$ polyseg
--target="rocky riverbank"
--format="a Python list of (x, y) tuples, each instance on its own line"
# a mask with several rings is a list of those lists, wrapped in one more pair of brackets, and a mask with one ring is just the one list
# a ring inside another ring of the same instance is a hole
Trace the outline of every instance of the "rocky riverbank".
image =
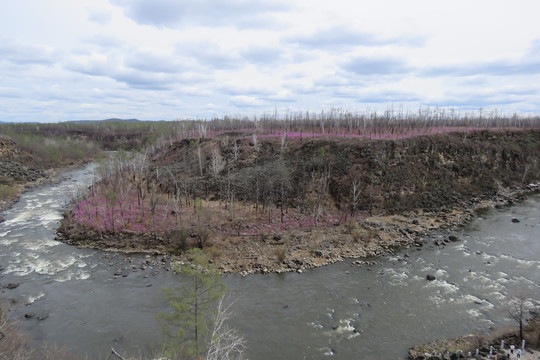
[[(211, 255), (220, 272), (245, 274), (304, 270), (325, 265), (348, 258), (366, 258), (392, 253), (401, 247), (422, 246), (426, 235), (444, 228), (464, 225), (483, 209), (511, 204), (529, 192), (538, 191), (540, 151), (540, 130), (522, 131), (483, 131), (414, 137), (396, 140), (363, 140), (340, 138), (289, 139), (286, 145), (274, 137), (253, 141), (253, 136), (243, 137), (230, 133), (207, 139), (186, 139), (166, 144), (155, 151), (145, 166), (134, 164), (94, 185), (91, 193), (67, 213), (58, 231), (58, 239), (74, 245), (116, 251), (180, 254), (191, 246), (203, 246)], [(225, 158), (230, 163), (227, 171)]]
[[(493, 329), (487, 334), (482, 335), (476, 334), (467, 335), (449, 339), (439, 339), (429, 343), (421, 345), (417, 345), (409, 349), (408, 356), (408, 360), (443, 360), (466, 359), (495, 359), (495, 355), (497, 359), (517, 359), (516, 351), (510, 353), (510, 345), (514, 345), (516, 349), (520, 348), (522, 343), (519, 337), (519, 330), (517, 326), (506, 326)], [(526, 344), (526, 348), (522, 350), (521, 360), (535, 360), (540, 359), (539, 343), (540, 323), (540, 318), (538, 312), (532, 312), (532, 318), (527, 321), (527, 325), (524, 328), (524, 336)]]
[[(463, 202), (460, 206), (436, 211), (423, 209), (392, 215), (374, 216), (342, 225), (313, 228), (305, 231), (297, 230), (286, 233), (251, 236), (240, 236), (214, 239), (205, 249), (212, 257), (217, 268), (223, 273), (238, 273), (244, 275), (258, 273), (302, 271), (326, 265), (349, 258), (359, 258), (352, 263), (359, 266), (369, 264), (369, 258), (395, 253), (399, 248), (416, 246), (420, 248), (426, 244), (425, 236), (446, 228), (463, 226), (472, 220), (478, 213), (490, 208), (496, 208), (509, 205), (524, 199), (526, 195), (539, 191), (540, 184), (530, 184), (529, 186), (500, 189), (494, 198), (476, 198)], [(150, 233), (142, 234), (123, 232), (117, 234), (97, 232), (72, 221), (68, 212), (57, 232), (57, 239), (76, 246), (93, 248), (110, 251), (167, 255), (163, 261), (167, 263), (172, 260), (188, 261), (181, 255), (169, 255), (178, 253), (175, 243), (165, 236), (154, 236)], [(450, 235), (449, 239), (441, 240), (427, 245), (442, 246), (459, 239)]]
[[(14, 141), (7, 137), (0, 135), (0, 211), (6, 210), (14, 204), (22, 193), (30, 189), (43, 185), (56, 183), (62, 180), (62, 173), (69, 169), (79, 166), (84, 162), (73, 162), (65, 166), (55, 168), (43, 169), (39, 161), (29, 154), (21, 150)], [(0, 216), (0, 223), (2, 219)]]

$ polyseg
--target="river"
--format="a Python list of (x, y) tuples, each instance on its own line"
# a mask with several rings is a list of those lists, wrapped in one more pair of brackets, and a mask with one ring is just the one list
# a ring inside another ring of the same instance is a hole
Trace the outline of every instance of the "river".
[[(435, 235), (421, 248), (402, 249), (397, 255), (373, 260), (374, 264), (358, 267), (347, 261), (304, 272), (245, 276), (229, 275), (223, 278), (232, 295), (238, 299), (233, 308), (236, 316), (231, 323), (247, 340), (249, 359), (405, 359), (408, 347), (443, 337), (453, 337), (469, 333), (486, 331), (491, 327), (512, 323), (504, 311), (508, 296), (524, 293), (531, 299), (540, 299), (540, 196), (536, 195), (515, 206), (490, 211), (464, 228)], [(167, 305), (160, 287), (175, 286), (180, 280), (171, 273), (157, 270), (152, 262), (160, 259), (103, 252), (70, 246), (54, 240), (61, 213), (73, 194), (90, 183), (95, 165), (67, 172), (62, 183), (37, 188), (25, 193), (13, 207), (1, 214), (7, 220), (0, 225), (0, 284), (17, 283), (19, 287), (1, 290), (1, 298), (16, 304), (13, 316), (21, 321), (21, 329), (36, 343), (46, 342), (65, 347), (76, 354), (85, 354), (91, 359), (106, 359), (112, 347), (125, 354), (146, 354), (159, 343), (161, 330), (154, 315), (165, 310)], [(461, 239), (444, 246), (432, 246), (434, 239), (447, 238), (451, 234)], [(427, 281), (426, 274), (434, 274), (437, 280)], [(540, 305), (536, 300), (530, 300), (528, 306)], [(27, 320), (24, 314), (35, 314)]]

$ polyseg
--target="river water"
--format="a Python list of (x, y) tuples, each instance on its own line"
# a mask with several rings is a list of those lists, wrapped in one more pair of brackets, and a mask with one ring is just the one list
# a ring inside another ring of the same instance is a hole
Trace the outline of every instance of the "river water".
[[(491, 327), (512, 323), (506, 316), (505, 308), (509, 296), (524, 293), (529, 299), (527, 306), (539, 306), (540, 293), (540, 195), (510, 207), (491, 211), (465, 228), (434, 235), (423, 248), (404, 249), (396, 255), (375, 260), (375, 265), (357, 267), (348, 261), (305, 272), (247, 276), (227, 275), (224, 280), (232, 295), (237, 298), (234, 308), (236, 316), (231, 323), (247, 340), (249, 359), (405, 359), (408, 347), (443, 337), (452, 337), (475, 332), (485, 332)], [(160, 341), (160, 326), (155, 319), (156, 314), (166, 310), (166, 302), (160, 287), (177, 285), (180, 280), (169, 272), (158, 271), (152, 263), (161, 259), (101, 252), (67, 245), (54, 240), (61, 213), (71, 196), (91, 181), (94, 164), (83, 169), (67, 172), (65, 180), (55, 186), (46, 186), (29, 191), (10, 209), (1, 214), (6, 220), (0, 227), (0, 285), (21, 284), (14, 289), (2, 289), (0, 297), (15, 304), (14, 314), (32, 341), (54, 343), (91, 359), (106, 359), (112, 347), (125, 354), (148, 354)], [(444, 238), (456, 235), (461, 240), (442, 247), (430, 245), (433, 239)], [(426, 281), (426, 274), (435, 275), (436, 281)], [(24, 314), (35, 314), (27, 320)]]

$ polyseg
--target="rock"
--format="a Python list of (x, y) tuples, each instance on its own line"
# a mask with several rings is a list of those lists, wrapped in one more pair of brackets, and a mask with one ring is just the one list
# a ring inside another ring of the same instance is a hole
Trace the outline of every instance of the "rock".
[(510, 220), (514, 223), (519, 223), (520, 221), (520, 220), (516, 218), (512, 218), (512, 220)]
[(1, 215), (0, 218), (0, 223), (3, 223), (5, 220)]
[(427, 280), (430, 281), (434, 281), (436, 278), (434, 275), (430, 274), (429, 273), (426, 277)]
[(18, 283), (10, 283), (5, 287), (8, 289), (13, 289), (17, 288), (20, 284)]
[(34, 317), (36, 315), (33, 313), (27, 313), (23, 316), (27, 319), (29, 319)]
[(37, 317), (37, 320), (40, 321), (47, 319), (49, 316), (49, 314), (43, 314), (45, 315), (41, 315)]
[(456, 242), (459, 241), (459, 238), (453, 235), (450, 235), (448, 239), (452, 242)]

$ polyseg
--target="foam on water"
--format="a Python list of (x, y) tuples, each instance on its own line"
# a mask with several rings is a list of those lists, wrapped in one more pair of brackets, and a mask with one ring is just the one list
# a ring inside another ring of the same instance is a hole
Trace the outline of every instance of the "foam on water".
[(72, 273), (65, 271), (55, 275), (54, 280), (57, 282), (64, 282), (72, 279)]
[(470, 316), (470, 317), (474, 318), (478, 318), (482, 317), (482, 313), (476, 309), (470, 309), (466, 311)]
[(449, 273), (445, 270), (441, 269), (437, 269), (435, 272), (435, 276), (440, 277), (449, 275), (447, 274)]
[(62, 244), (58, 241), (47, 239), (43, 239), (45, 240), (42, 240), (30, 243), (27, 242), (21, 243), (21, 246), (24, 246), (27, 250), (32, 251), (37, 253), (41, 253), (46, 252), (46, 248), (45, 250), (44, 247), (53, 247)]
[(333, 350), (331, 348), (327, 347), (323, 347), (318, 350), (323, 353), (324, 356), (333, 356), (334, 354)]
[(28, 296), (27, 300), (26, 301), (25, 305), (28, 305), (26, 306), (33, 304), (36, 300), (40, 299), (45, 296), (45, 294), (44, 292), (40, 292), (36, 295), (32, 295)]
[(44, 225), (61, 220), (63, 218), (60, 213), (56, 212), (49, 212), (39, 216), (40, 221), (41, 219), (41, 224)]
[(6, 219), (2, 225), (3, 226), (5, 227), (14, 225), (26, 222), (31, 219), (32, 213), (28, 211), (25, 211), (10, 219)]
[(540, 266), (540, 261), (532, 260), (527, 260), (515, 257), (510, 256), (505, 254), (501, 255), (500, 256), (500, 257), (506, 260), (509, 260), (513, 262), (517, 262), (518, 264), (527, 266), (531, 267), (533, 266), (537, 267)]
[(5, 270), (5, 273), (9, 273), (20, 276), (25, 276), (34, 273), (42, 275), (54, 275), (73, 266), (79, 260), (72, 256), (68, 256), (63, 259), (50, 260), (41, 258), (39, 254), (28, 253), (22, 260), (19, 256), (16, 260), (12, 260)]
[(437, 288), (444, 292), (446, 294), (452, 293), (456, 293), (459, 289), (459, 287), (452, 283), (447, 282), (447, 281), (436, 279), (437, 280), (427, 282), (425, 286), (428, 288)]
[(18, 241), (19, 240), (13, 237), (6, 239), (2, 239), (4, 240), (0, 241), (0, 244), (5, 245), (10, 245)]

